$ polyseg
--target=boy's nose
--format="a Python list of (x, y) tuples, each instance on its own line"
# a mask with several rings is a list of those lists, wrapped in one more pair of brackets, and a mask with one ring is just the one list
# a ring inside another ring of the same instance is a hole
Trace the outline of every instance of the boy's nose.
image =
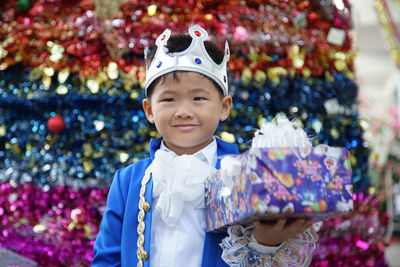
[(179, 118), (189, 118), (193, 116), (191, 109), (188, 104), (181, 104), (176, 111), (175, 116)]

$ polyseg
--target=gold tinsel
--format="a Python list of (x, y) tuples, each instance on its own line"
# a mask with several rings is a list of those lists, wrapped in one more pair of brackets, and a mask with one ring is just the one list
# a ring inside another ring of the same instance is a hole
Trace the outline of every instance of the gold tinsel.
[[(399, 45), (394, 35), (394, 31), (396, 30), (392, 28), (397, 26), (391, 24), (389, 15), (387, 14), (386, 13), (384, 5), (385, 5), (384, 0), (376, 0), (375, 7), (377, 11), (379, 20), (385, 33), (387, 41), (389, 45), (390, 49), (390, 53), (392, 58), (396, 63), (399, 68), (400, 66), (400, 50)], [(400, 4), (398, 0), (396, 0), (396, 4)]]
[(112, 58), (116, 59), (120, 59), (122, 55), (126, 52), (127, 49), (122, 49), (118, 47), (120, 40), (117, 32), (113, 28), (112, 24), (112, 20), (119, 19), (119, 15), (120, 7), (123, 3), (127, 2), (127, 0), (94, 0), (96, 17), (98, 18), (102, 31), (107, 48)]

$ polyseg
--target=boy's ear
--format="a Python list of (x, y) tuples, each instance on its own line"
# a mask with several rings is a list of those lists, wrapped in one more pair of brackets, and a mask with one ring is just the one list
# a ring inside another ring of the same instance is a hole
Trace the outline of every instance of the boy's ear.
[(229, 95), (227, 95), (223, 97), (221, 101), (222, 107), (220, 118), (220, 121), (223, 121), (228, 118), (232, 104), (232, 97)]
[(152, 109), (149, 99), (145, 98), (142, 102), (142, 106), (145, 113), (146, 117), (150, 123), (154, 124), (154, 121)]

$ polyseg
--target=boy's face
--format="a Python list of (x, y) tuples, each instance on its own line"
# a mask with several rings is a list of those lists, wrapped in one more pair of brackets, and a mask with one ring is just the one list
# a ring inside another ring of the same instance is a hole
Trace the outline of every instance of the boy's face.
[(165, 83), (160, 82), (155, 86), (150, 99), (143, 99), (143, 108), (149, 121), (155, 125), (159, 133), (163, 136), (164, 144), (178, 155), (195, 153), (212, 142), (214, 133), (220, 120), (223, 121), (228, 117), (232, 103), (232, 98), (228, 95), (221, 98), (217, 88), (211, 80), (195, 72), (178, 72), (178, 80), (174, 80), (173, 75), (168, 75)]

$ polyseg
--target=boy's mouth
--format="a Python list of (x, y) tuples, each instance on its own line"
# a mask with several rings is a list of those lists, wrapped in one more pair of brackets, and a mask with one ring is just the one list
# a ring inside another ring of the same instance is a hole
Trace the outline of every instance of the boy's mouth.
[(186, 131), (194, 129), (194, 128), (199, 125), (193, 124), (178, 124), (173, 127), (175, 127), (181, 130)]

